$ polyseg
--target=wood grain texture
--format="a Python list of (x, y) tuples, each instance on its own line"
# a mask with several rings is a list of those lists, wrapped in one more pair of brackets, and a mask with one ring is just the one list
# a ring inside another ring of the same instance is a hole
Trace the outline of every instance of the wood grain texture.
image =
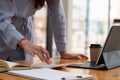
[[(103, 71), (105, 70), (96, 70), (90, 69), (76, 68), (67, 67), (64, 67), (60, 68), (55, 68), (58, 70), (65, 71), (73, 73), (82, 74), (89, 74), (95, 76), (95, 80), (120, 80), (120, 67), (109, 70)], [(0, 73), (0, 80), (31, 80), (23, 77), (22, 77), (11, 75), (7, 73)], [(82, 60), (68, 59), (51, 59), (51, 62), (54, 63), (62, 63), (77, 62), (82, 62), (86, 60)], [(38, 58), (37, 60), (31, 61), (19, 61), (17, 62), (25, 65), (31, 65), (33, 63), (39, 63), (40, 61)]]

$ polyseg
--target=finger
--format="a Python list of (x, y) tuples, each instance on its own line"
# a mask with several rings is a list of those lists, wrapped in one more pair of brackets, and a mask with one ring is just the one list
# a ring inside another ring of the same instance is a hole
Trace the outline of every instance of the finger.
[(50, 64), (50, 59), (47, 58), (45, 53), (43, 53), (43, 57), (45, 61), (45, 63)]
[(78, 55), (81, 56), (83, 58), (88, 59), (88, 57), (83, 54)]
[(39, 57), (41, 61), (47, 63), (48, 65), (50, 61), (48, 61), (50, 60), (46, 58), (46, 54), (39, 50), (40, 51), (36, 51), (37, 56)]
[(50, 57), (48, 51), (44, 49), (42, 49), (43, 56), (45, 60), (45, 62), (49, 64), (50, 62)]
[(36, 47), (34, 53), (35, 51), (35, 54), (39, 57), (42, 62), (45, 62), (45, 60), (43, 56), (42, 47)]
[(82, 57), (81, 56), (77, 56), (77, 59), (82, 59)]
[(34, 51), (34, 52), (39, 58), (43, 63), (45, 61), (42, 55), (42, 52), (40, 51)]
[(30, 53), (31, 56), (35, 57), (35, 54), (34, 53)]
[(47, 59), (50, 59), (50, 55), (48, 51), (46, 51), (46, 55)]
[(49, 58), (50, 60), (50, 56), (48, 51), (44, 49), (42, 49), (42, 51), (48, 60)]
[(32, 51), (29, 52), (29, 53), (31, 56), (35, 57), (35, 53)]

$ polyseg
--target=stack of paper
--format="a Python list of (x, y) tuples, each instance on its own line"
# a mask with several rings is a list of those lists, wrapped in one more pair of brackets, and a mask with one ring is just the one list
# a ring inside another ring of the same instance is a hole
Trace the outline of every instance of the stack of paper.
[[(40, 79), (44, 80), (42, 79), (49, 80), (67, 80), (67, 78), (73, 77), (74, 78), (78, 76), (82, 79), (80, 79), (78, 80), (82, 80), (86, 79), (84, 80), (88, 80), (87, 78), (89, 78), (89, 80), (94, 80), (93, 79), (93, 76), (89, 75), (74, 74), (69, 72), (54, 70), (56, 69), (44, 68), (40, 68), (42, 69), (38, 69), (26, 70), (12, 71), (8, 72), (15, 75), (17, 75), (22, 76), (28, 78), (35, 79), (36, 80)], [(81, 78), (85, 78), (83, 79)]]

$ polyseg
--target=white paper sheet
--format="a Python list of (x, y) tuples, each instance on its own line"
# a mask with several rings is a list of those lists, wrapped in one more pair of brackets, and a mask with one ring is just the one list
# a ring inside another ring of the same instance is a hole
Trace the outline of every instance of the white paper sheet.
[(34, 80), (39, 79), (52, 80), (62, 80), (62, 78), (67, 78), (73, 76), (73, 77), (76, 76), (82, 76), (86, 78), (89, 77), (93, 78), (93, 76), (89, 75), (84, 75), (69, 73), (71, 72), (60, 71), (48, 68), (40, 68), (42, 69), (38, 69), (26, 70), (12, 71), (9, 72), (12, 74), (13, 74), (26, 77), (29, 78), (37, 78)]

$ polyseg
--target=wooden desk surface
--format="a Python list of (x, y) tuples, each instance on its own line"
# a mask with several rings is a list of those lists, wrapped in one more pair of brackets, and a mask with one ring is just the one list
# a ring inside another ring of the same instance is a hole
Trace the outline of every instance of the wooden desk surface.
[[(109, 70), (104, 71), (100, 70), (87, 69), (79, 68), (64, 67), (56, 69), (58, 70), (65, 71), (73, 73), (84, 74), (89, 74), (95, 76), (95, 80), (120, 80), (120, 67)], [(23, 77), (21, 77), (12, 75), (5, 73), (0, 73), (0, 80), (31, 80)], [(76, 62), (83, 62), (80, 60), (76, 60), (62, 59), (52, 59), (53, 64), (55, 62), (59, 63), (57, 62), (61, 63)], [(25, 65), (31, 65), (33, 63), (37, 63), (41, 61), (37, 60), (34, 60), (33, 62), (31, 61), (21, 61), (17, 62)]]

